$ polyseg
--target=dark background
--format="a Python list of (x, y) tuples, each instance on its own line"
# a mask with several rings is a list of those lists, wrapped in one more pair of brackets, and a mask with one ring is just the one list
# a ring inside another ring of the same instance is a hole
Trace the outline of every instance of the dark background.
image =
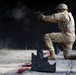
[[(46, 1), (42, 0), (34, 0), (36, 1), (32, 0), (0, 0), (0, 48), (18, 49), (37, 49), (37, 46), (40, 45), (42, 45), (40, 46), (44, 49), (46, 49), (45, 47), (43, 38), (46, 33), (53, 32), (59, 32), (59, 29), (57, 25), (58, 24), (50, 23), (38, 20), (37, 17), (37, 13), (38, 11), (43, 12), (46, 16), (48, 13), (48, 15), (56, 12), (56, 6), (61, 3), (66, 3), (68, 5), (69, 9), (69, 11), (71, 11), (76, 21), (76, 1), (74, 0), (44, 0)], [(73, 49), (76, 49), (75, 44), (74, 45)], [(56, 48), (58, 46), (57, 44)]]

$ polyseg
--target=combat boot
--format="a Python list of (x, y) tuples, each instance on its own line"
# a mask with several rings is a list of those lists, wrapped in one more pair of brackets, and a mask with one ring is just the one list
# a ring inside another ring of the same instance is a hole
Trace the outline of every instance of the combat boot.
[(49, 60), (56, 60), (57, 58), (55, 52), (56, 51), (50, 51), (50, 55), (48, 57)]
[(65, 50), (64, 52), (63, 50), (64, 58), (67, 59), (76, 60), (76, 54), (72, 54), (70, 51)]
[(54, 51), (48, 51), (50, 52), (43, 53), (43, 57), (46, 58), (48, 58), (50, 60), (56, 60), (56, 55)]
[(70, 54), (66, 57), (64, 58), (67, 59), (76, 60), (76, 55), (74, 54)]

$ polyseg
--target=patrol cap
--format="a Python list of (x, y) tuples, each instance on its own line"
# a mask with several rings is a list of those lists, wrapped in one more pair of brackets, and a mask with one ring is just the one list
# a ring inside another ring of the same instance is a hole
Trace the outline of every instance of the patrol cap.
[(62, 3), (58, 5), (56, 9), (58, 10), (59, 9), (63, 9), (68, 10), (68, 6), (66, 4)]

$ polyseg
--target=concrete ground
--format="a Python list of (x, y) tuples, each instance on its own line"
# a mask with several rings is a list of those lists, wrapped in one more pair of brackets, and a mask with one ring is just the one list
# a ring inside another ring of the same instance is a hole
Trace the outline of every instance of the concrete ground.
[[(46, 73), (42, 72), (30, 71), (31, 70), (27, 71), (22, 72), (24, 73), (18, 74), (17, 73), (18, 69), (21, 68), (22, 65), (27, 62), (31, 61), (31, 55), (32, 53), (36, 54), (36, 50), (0, 50), (0, 75), (48, 75), (46, 74), (51, 75), (76, 75), (76, 60), (65, 60), (63, 56), (63, 52), (61, 50), (60, 52), (57, 56), (57, 60), (48, 60), (49, 63), (52, 64), (56, 62), (56, 72), (54, 73)], [(74, 50), (73, 51), (74, 54), (76, 51)]]

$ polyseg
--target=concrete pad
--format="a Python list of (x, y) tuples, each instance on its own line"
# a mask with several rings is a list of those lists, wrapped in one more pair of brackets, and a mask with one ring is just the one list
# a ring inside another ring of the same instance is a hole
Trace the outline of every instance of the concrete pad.
[[(0, 52), (0, 75), (18, 75), (20, 74), (16, 74), (19, 68), (25, 63), (31, 61), (31, 53), (32, 53), (36, 54), (36, 50), (3, 50), (1, 51)], [(57, 56), (57, 60), (49, 60), (47, 61), (51, 64), (54, 64), (56, 61), (56, 73), (45, 73), (33, 71), (25, 71), (21, 74), (19, 75), (48, 75), (46, 74), (51, 75), (76, 75), (76, 60), (65, 60), (63, 56), (63, 52), (61, 51)], [(75, 50), (74, 53), (76, 52)]]
[(71, 73), (68, 75), (76, 75), (76, 73)]
[(71, 60), (60, 60), (56, 62), (56, 72), (70, 72), (71, 62)]
[(19, 63), (17, 64), (0, 64), (0, 74), (7, 74), (8, 72), (12, 72), (13, 74), (13, 70), (15, 74), (15, 70), (17, 73), (17, 70), (25, 63)]
[(46, 73), (42, 72), (30, 71), (26, 71), (20, 75), (66, 75), (66, 73)]
[(75, 72), (76, 74), (76, 60), (72, 60), (71, 63), (71, 72)]

